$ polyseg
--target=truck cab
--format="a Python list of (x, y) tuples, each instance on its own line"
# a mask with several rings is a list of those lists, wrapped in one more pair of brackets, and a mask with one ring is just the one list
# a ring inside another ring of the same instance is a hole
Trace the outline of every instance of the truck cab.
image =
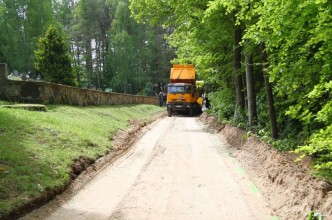
[(188, 113), (190, 117), (196, 112), (201, 111), (201, 105), (199, 101), (201, 98), (198, 90), (196, 86), (196, 76), (195, 69), (193, 65), (177, 65), (175, 64), (171, 70), (170, 77), (170, 82), (167, 88), (167, 108), (168, 116), (171, 117), (173, 112)]

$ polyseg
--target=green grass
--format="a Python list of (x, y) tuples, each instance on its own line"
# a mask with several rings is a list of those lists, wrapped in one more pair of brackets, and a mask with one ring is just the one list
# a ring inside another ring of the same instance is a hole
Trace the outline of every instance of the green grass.
[[(164, 110), (157, 106), (146, 105), (107, 106), (99, 107), (77, 107), (69, 106), (53, 105), (48, 107), (48, 112), (40, 112), (15, 109), (0, 108), (0, 216), (8, 212), (12, 209), (25, 203), (32, 197), (40, 195), (47, 189), (60, 187), (66, 185), (70, 180), (70, 168), (74, 159), (83, 156), (89, 157), (94, 159), (106, 154), (108, 150), (112, 147), (111, 137), (120, 129), (125, 129), (128, 125), (128, 120), (132, 118), (141, 119), (147, 119), (155, 113)], [(8, 104), (6, 103), (0, 101), (0, 104)]]

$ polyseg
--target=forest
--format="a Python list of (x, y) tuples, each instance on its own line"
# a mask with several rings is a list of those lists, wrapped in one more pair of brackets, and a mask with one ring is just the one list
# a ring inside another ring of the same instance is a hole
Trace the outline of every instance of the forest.
[[(55, 82), (59, 82), (61, 76), (55, 77), (55, 81), (49, 80), (45, 71), (39, 71), (36, 52), (40, 48), (39, 39), (47, 35), (48, 28), (52, 25), (63, 39), (65, 46), (70, 54), (72, 70), (79, 87), (83, 87), (101, 90), (109, 90), (123, 93), (151, 95), (152, 91), (152, 82), (160, 82), (167, 83), (170, 62), (175, 56), (174, 50), (170, 48), (163, 36), (167, 31), (160, 27), (141, 24), (137, 23), (130, 15), (129, 4), (127, 0), (17, 0), (0, 0), (0, 26), (1, 30), (0, 37), (0, 61), (8, 64), (9, 70), (24, 74), (32, 73), (35, 77), (39, 74), (43, 80)], [(64, 82), (60, 81), (64, 84), (74, 84)]]
[[(310, 155), (314, 158), (316, 170), (321, 174), (332, 177), (332, 163), (332, 3), (326, 0), (144, 0), (0, 0), (0, 61), (8, 64), (10, 71), (16, 70), (23, 73), (38, 72), (41, 42), (51, 25), (61, 34), (70, 56), (71, 70), (77, 86), (89, 88), (134, 94), (150, 95), (153, 82), (166, 83), (171, 63), (191, 63), (195, 65), (200, 79), (205, 80), (205, 90), (212, 104), (211, 114), (215, 114), (221, 122), (230, 123), (248, 130), (248, 135), (255, 135), (273, 145), (279, 150), (294, 151), (303, 155)], [(46, 74), (39, 70), (41, 78), (47, 79)]]

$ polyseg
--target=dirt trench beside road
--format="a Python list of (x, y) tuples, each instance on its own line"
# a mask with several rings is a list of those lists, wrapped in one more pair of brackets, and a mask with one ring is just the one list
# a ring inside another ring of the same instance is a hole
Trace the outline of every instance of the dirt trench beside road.
[(329, 182), (313, 177), (310, 167), (311, 158), (306, 158), (301, 162), (295, 162), (298, 156), (293, 153), (279, 152), (276, 149), (252, 136), (248, 136), (245, 131), (229, 125), (220, 125), (217, 121), (215, 117), (203, 114), (200, 118), (212, 131), (218, 133), (219, 138), (225, 143), (228, 143), (227, 148), (232, 156), (237, 160), (250, 176), (250, 179), (255, 183), (262, 194), (268, 202), (273, 211), (277, 214), (279, 219), (286, 220), (305, 220), (310, 211), (315, 211), (315, 213), (323, 215), (324, 220), (332, 220), (332, 186)]
[[(179, 116), (168, 118), (162, 118), (146, 127), (146, 133), (121, 157), (93, 174), (94, 178), (82, 187), (83, 180), (79, 187), (71, 187), (70, 193), (64, 193), (48, 204), (23, 218), (24, 219), (151, 219), (237, 219), (241, 220), (252, 219), (304, 219), (308, 211), (312, 208), (323, 211), (327, 216), (331, 211), (331, 192), (328, 183), (311, 178), (304, 167), (297, 165), (294, 169), (292, 160), (284, 160), (282, 155), (258, 141), (251, 138), (243, 141), (244, 132), (234, 128), (217, 124), (214, 118), (204, 115), (199, 119), (208, 125), (208, 129), (196, 118)], [(122, 145), (126, 145), (126, 139), (122, 140)], [(296, 178), (300, 178), (301, 182), (295, 182)], [(301, 176), (296, 172), (300, 170)]]

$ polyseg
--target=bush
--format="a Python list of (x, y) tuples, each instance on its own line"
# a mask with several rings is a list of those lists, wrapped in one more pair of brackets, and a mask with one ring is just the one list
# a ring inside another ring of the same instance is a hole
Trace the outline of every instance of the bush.
[(218, 117), (219, 120), (230, 120), (233, 118), (235, 105), (234, 104), (234, 99), (235, 99), (233, 90), (229, 88), (224, 88), (212, 93), (209, 96), (210, 101), (211, 99), (211, 104), (213, 111)]
[(77, 86), (77, 82), (71, 65), (71, 60), (68, 48), (64, 41), (62, 36), (55, 27), (51, 25), (46, 32), (45, 37), (41, 37), (38, 42), (38, 50), (35, 51), (35, 67), (38, 72), (49, 82), (56, 83), (73, 86)]

